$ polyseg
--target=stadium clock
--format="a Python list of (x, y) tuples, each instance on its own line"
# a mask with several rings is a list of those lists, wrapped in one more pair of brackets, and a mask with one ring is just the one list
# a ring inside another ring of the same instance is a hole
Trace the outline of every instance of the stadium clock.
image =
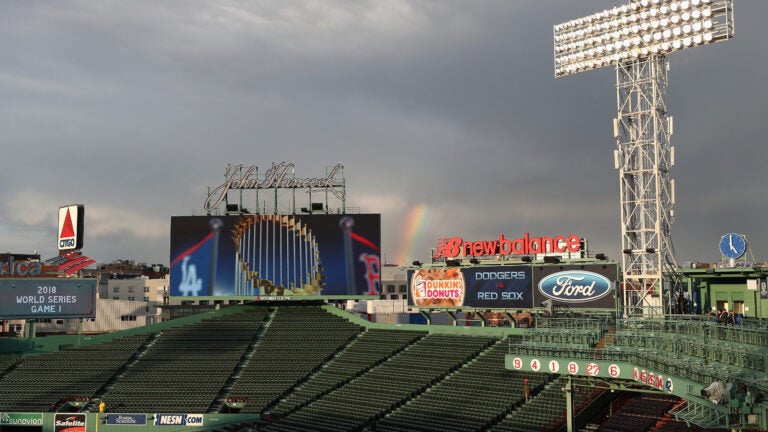
[(722, 236), (719, 244), (719, 248), (723, 256), (727, 258), (736, 259), (744, 255), (746, 251), (746, 240), (744, 236), (736, 233), (729, 233)]

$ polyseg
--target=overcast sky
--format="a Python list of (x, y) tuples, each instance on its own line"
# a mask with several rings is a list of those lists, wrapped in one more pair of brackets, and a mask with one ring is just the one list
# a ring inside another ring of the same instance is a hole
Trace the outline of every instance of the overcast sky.
[[(612, 118), (616, 115), (615, 70), (609, 68), (557, 79), (553, 78), (552, 25), (606, 9), (618, 3), (593, 0), (407, 1), (403, 0), (103, 1), (2, 2), (0, 15), (0, 251), (55, 256), (58, 206), (73, 203), (86, 205), (85, 253), (101, 262), (122, 258), (168, 264), (170, 217), (201, 213), (208, 186), (222, 184), (227, 163), (269, 167), (272, 162), (293, 161), (297, 177), (319, 177), (329, 165), (344, 164), (349, 206), (381, 215), (384, 259), (398, 264), (428, 257), (439, 237), (456, 236), (477, 240), (504, 236), (574, 234), (588, 238), (591, 250), (620, 258), (619, 177), (613, 166)], [(746, 233), (756, 262), (768, 261), (768, 186), (767, 127), (768, 2), (760, 0), (735, 1), (735, 40), (670, 55), (668, 104), (674, 119), (676, 218), (671, 231), (678, 261), (719, 261), (718, 241), (725, 232)], [(424, 217), (417, 227), (406, 224), (419, 210)]]

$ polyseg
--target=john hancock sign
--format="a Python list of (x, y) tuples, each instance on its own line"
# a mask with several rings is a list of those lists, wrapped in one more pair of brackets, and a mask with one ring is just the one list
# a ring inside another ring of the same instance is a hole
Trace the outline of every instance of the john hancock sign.
[(263, 177), (259, 175), (258, 167), (254, 165), (247, 166), (240, 164), (236, 165), (228, 164), (225, 176), (225, 182), (212, 189), (208, 195), (203, 207), (207, 211), (215, 209), (226, 199), (227, 192), (232, 190), (283, 189), (289, 188), (314, 190), (319, 189), (331, 192), (337, 199), (344, 199), (344, 182), (342, 177), (343, 165), (337, 164), (323, 177), (314, 177), (303, 178), (295, 176), (295, 164), (282, 161), (278, 163), (273, 162), (271, 167), (264, 173)]

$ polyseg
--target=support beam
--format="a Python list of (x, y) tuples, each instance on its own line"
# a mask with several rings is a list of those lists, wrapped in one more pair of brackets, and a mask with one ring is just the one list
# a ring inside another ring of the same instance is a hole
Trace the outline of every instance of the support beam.
[(566, 405), (566, 422), (567, 432), (574, 432), (574, 418), (573, 403), (572, 392), (573, 390), (572, 377), (568, 377), (567, 380), (565, 389)]
[(487, 321), (482, 312), (478, 311), (474, 311), (475, 316), (480, 320), (481, 324), (482, 327), (486, 327), (487, 323)]
[(446, 311), (450, 318), (453, 326), (457, 326), (457, 318), (455, 312), (451, 311)]
[(617, 116), (614, 124), (617, 146), (615, 158), (620, 180), (622, 255), (624, 316), (641, 315), (660, 316), (670, 312), (676, 290), (673, 283), (666, 283), (678, 271), (670, 230), (674, 214), (674, 183), (669, 173), (673, 162), (673, 151), (669, 145), (671, 118), (667, 116), (667, 106), (666, 97), (668, 64), (665, 56), (655, 55), (647, 58), (616, 65), (617, 93)]
[(420, 315), (421, 315), (425, 318), (426, 322), (427, 325), (431, 325), (431, 316), (428, 310), (419, 310)]

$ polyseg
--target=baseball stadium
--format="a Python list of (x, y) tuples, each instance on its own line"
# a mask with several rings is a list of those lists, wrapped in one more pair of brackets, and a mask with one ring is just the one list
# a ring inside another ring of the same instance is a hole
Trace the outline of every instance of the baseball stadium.
[[(202, 215), (170, 216), (170, 266), (142, 271), (126, 267), (87, 269), (96, 261), (84, 255), (85, 206), (77, 203), (59, 208), (58, 256), (42, 261), (38, 255), (1, 254), (0, 264), (0, 432), (281, 431), (361, 431), (652, 432), (768, 430), (768, 263), (758, 264), (744, 233), (719, 233), (719, 262), (679, 264), (670, 237), (674, 202), (672, 122), (666, 111), (668, 54), (733, 38), (733, 0), (633, 0), (627, 4), (554, 26), (554, 73), (559, 77), (605, 67), (615, 67), (618, 110), (613, 122), (621, 206), (621, 246), (616, 259), (589, 250), (589, 239), (572, 232), (501, 232), (479, 240), (448, 236), (437, 239), (430, 261), (395, 268), (381, 261), (381, 215), (347, 207), (343, 164), (336, 164), (317, 177), (297, 177), (293, 162), (275, 162), (262, 172), (256, 165), (226, 165), (224, 184), (209, 187)], [(296, 190), (308, 198), (305, 206), (296, 204)]]

